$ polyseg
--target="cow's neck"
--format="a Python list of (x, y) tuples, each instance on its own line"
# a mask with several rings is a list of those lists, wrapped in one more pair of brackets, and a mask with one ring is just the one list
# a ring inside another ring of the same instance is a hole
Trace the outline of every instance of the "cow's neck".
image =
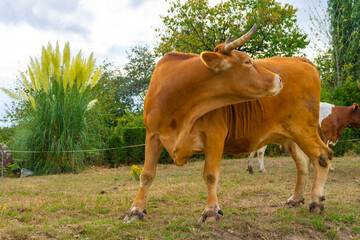
[(335, 106), (331, 115), (335, 121), (335, 126), (333, 126), (333, 134), (336, 135), (336, 142), (340, 137), (340, 136), (345, 128), (350, 126), (351, 124), (351, 122), (348, 117), (345, 117), (349, 114), (345, 113), (350, 110), (346, 107), (339, 106)]
[[(240, 96), (229, 95), (207, 96), (201, 98), (197, 98), (196, 95), (199, 95), (194, 91), (194, 98), (198, 100), (189, 105), (180, 103), (178, 104), (179, 110), (176, 114), (176, 118), (180, 120), (183, 123), (180, 129), (181, 129), (177, 137), (172, 153), (174, 159), (181, 158), (177, 153), (186, 143), (187, 138), (189, 135), (193, 127), (195, 122), (201, 117), (207, 113), (219, 108), (229, 105), (238, 103), (247, 100), (239, 97)], [(182, 106), (186, 106), (186, 108), (182, 108)]]

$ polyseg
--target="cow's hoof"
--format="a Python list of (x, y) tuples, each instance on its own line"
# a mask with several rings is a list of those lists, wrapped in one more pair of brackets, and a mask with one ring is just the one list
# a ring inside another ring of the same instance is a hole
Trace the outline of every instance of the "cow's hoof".
[(146, 209), (141, 212), (142, 211), (140, 211), (136, 208), (132, 208), (130, 211), (130, 213), (126, 215), (124, 219), (123, 218), (124, 223), (130, 223), (136, 221), (142, 220), (144, 217), (146, 213)]
[(199, 220), (200, 223), (207, 222), (215, 222), (220, 220), (220, 215), (223, 216), (223, 211), (215, 207), (215, 209), (211, 208), (209, 210), (205, 210), (202, 214), (202, 215)]
[(310, 202), (309, 208), (309, 212), (312, 213), (321, 213), (324, 209), (324, 205), (320, 203), (312, 202), (311, 204)]
[(254, 174), (253, 169), (250, 165), (247, 169), (247, 170), (250, 174)]
[(288, 200), (284, 202), (284, 206), (298, 207), (300, 204), (300, 203), (304, 204), (305, 202), (303, 197), (301, 200), (294, 200), (291, 198), (289, 199)]

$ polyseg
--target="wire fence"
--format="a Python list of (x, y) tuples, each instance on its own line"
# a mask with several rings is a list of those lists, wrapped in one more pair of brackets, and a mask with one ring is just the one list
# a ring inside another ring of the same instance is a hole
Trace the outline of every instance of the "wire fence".
[[(116, 148), (109, 148), (97, 149), (81, 150), (61, 151), (35, 151), (15, 150), (6, 150), (7, 152), (14, 153), (60, 153), (75, 153), (98, 152), (116, 150), (130, 148), (141, 147), (146, 145), (144, 144), (138, 144), (136, 145), (124, 146)], [(4, 173), (5, 165), (4, 167), (5, 161), (4, 156), (5, 152), (2, 148), (1, 150), (1, 156), (2, 162), (1, 166), (2, 172), (2, 177), (4, 177)], [(351, 142), (360, 141), (360, 139), (343, 139), (345, 140), (340, 140), (336, 143), (342, 143)]]
[(136, 145), (124, 146), (116, 148), (109, 148), (97, 149), (81, 150), (61, 151), (36, 151), (16, 150), (7, 150), (1, 149), (1, 158), (2, 162), (1, 164), (2, 178), (4, 177), (5, 163), (5, 156), (4, 158), (5, 151), (9, 153), (80, 153), (93, 152), (97, 152), (106, 151), (123, 149), (139, 147), (145, 146), (145, 144), (138, 144)]
[(347, 139), (345, 140), (340, 140), (337, 142), (342, 142), (355, 141), (360, 141), (360, 139)]
[(122, 149), (129, 148), (144, 146), (146, 145), (144, 144), (139, 144), (137, 145), (125, 146), (117, 148), (112, 148), (96, 149), (84, 150), (80, 150), (62, 151), (31, 151), (13, 150), (9, 150), (10, 153), (66, 153), (83, 152), (96, 152), (112, 150)]

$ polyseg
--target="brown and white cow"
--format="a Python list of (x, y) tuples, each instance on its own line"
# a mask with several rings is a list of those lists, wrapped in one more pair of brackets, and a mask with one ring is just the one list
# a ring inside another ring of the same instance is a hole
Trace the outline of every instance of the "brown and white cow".
[[(319, 123), (324, 139), (323, 139), (327, 146), (335, 146), (341, 136), (341, 134), (345, 128), (349, 127), (353, 127), (360, 128), (360, 111), (359, 107), (357, 103), (355, 103), (351, 106), (337, 106), (329, 103), (321, 102), (320, 104)], [(265, 173), (266, 171), (264, 164), (264, 156), (267, 145), (257, 150), (260, 171)], [(248, 161), (248, 169), (249, 173), (253, 173), (253, 167), (252, 160), (256, 152), (255, 151), (250, 154)], [(330, 165), (330, 170), (334, 170), (333, 169)]]
[(245, 36), (231, 43), (218, 45), (213, 52), (203, 52), (200, 56), (192, 54), (172, 53), (166, 54), (157, 64), (144, 102), (144, 121), (146, 126), (145, 159), (144, 169), (140, 178), (140, 188), (125, 221), (140, 219), (144, 217), (148, 189), (155, 177), (158, 160), (164, 146), (177, 166), (185, 165), (193, 154), (205, 152), (205, 162), (203, 177), (208, 189), (208, 197), (206, 207), (199, 221), (217, 221), (222, 213), (219, 206), (216, 191), (222, 154), (247, 154), (271, 142), (286, 144), (290, 147), (298, 170), (297, 181), (294, 193), (287, 203), (295, 205), (303, 201), (303, 195), (306, 183), (302, 158), (297, 158), (297, 153), (300, 148), (309, 156), (316, 170), (316, 174), (311, 192), (310, 210), (316, 212), (324, 210), (321, 201), (330, 163), (332, 152), (321, 140), (317, 132), (320, 92), (320, 80), (317, 70), (309, 60), (302, 58), (285, 58), (279, 57), (257, 60), (253, 60), (246, 54), (235, 50), (253, 34), (252, 30)]

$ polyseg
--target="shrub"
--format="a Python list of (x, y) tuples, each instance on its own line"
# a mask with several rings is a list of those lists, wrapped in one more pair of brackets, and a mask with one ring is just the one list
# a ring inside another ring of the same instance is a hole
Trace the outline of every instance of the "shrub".
[(132, 171), (128, 174), (131, 176), (136, 180), (139, 181), (140, 179), (140, 175), (144, 168), (140, 168), (136, 165), (132, 165)]
[(144, 162), (145, 154), (145, 147), (143, 146), (131, 147), (132, 146), (140, 145), (145, 143), (146, 132), (145, 128), (138, 127), (134, 127), (132, 128), (124, 128), (122, 134), (123, 132), (123, 138), (125, 146), (123, 146), (125, 163), (129, 165), (132, 164), (138, 163), (142, 163)]
[(12, 164), (7, 166), (2, 169), (0, 168), (1, 173), (2, 171), (3, 177), (20, 177), (21, 173), (21, 168), (18, 163), (14, 163)]
[(111, 148), (110, 149), (105, 151), (104, 154), (104, 158), (105, 162), (109, 164), (113, 167), (123, 164), (122, 163), (121, 157), (124, 155), (122, 147), (124, 146), (124, 143), (121, 132), (113, 132), (108, 139), (106, 143), (107, 148)]
[(277, 156), (281, 156), (282, 152), (282, 151), (278, 144), (272, 143), (267, 146), (266, 153), (267, 155), (273, 157)]
[(2, 127), (4, 128), (0, 128), (0, 142), (5, 143), (3, 144), (8, 145), (9, 140), (10, 140), (14, 133), (14, 127)]
[(89, 143), (88, 134), (91, 123), (99, 116), (97, 112), (91, 110), (97, 100), (92, 98), (88, 90), (98, 83), (101, 72), (101, 68), (94, 72), (95, 62), (92, 53), (87, 60), (81, 58), (81, 51), (71, 60), (69, 43), (66, 43), (61, 57), (58, 43), (54, 50), (49, 42), (47, 48), (43, 47), (40, 61), (32, 58), (26, 74), (20, 72), (23, 81), (24, 89), (19, 88), (19, 94), (13, 93), (6, 89), (2, 89), (11, 96), (24, 101), (26, 106), (14, 138), (14, 149), (33, 151), (27, 158), (24, 164), (26, 168), (33, 170), (35, 174), (49, 174), (69, 172), (76, 172), (84, 167), (85, 155), (80, 151), (94, 147)]
[[(129, 127), (122, 128), (118, 126), (114, 130), (113, 134), (112, 134), (107, 142), (107, 148), (117, 148), (113, 150), (106, 151), (105, 156), (106, 161), (113, 166), (118, 166), (123, 164), (128, 165), (144, 163), (145, 157), (145, 149), (144, 142), (145, 144), (146, 131), (144, 127)], [(171, 163), (173, 162), (171, 158), (165, 148), (159, 159), (159, 163)]]

